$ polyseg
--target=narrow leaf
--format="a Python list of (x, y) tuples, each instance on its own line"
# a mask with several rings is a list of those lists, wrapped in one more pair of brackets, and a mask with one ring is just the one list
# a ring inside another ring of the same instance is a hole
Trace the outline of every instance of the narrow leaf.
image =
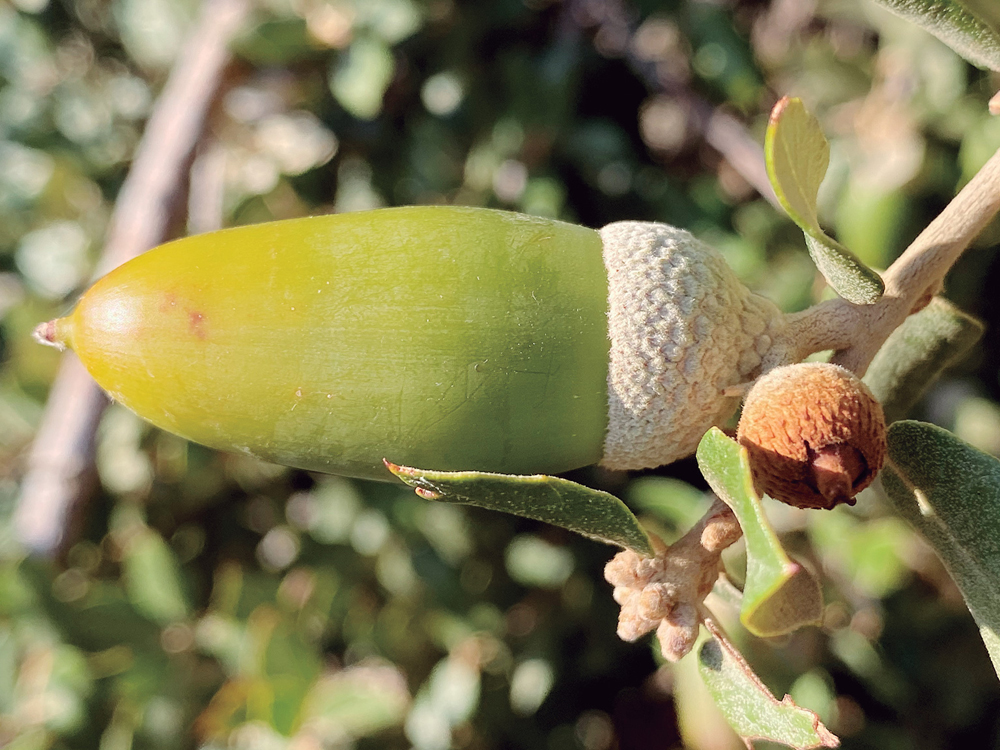
[(1000, 33), (983, 18), (959, 0), (875, 0), (892, 12), (920, 26), (938, 38), (967, 60), (978, 67), (1000, 71)]
[(746, 538), (747, 567), (740, 618), (742, 623), (755, 635), (767, 637), (788, 633), (804, 625), (819, 622), (822, 612), (822, 599), (818, 581), (808, 570), (787, 556), (765, 515), (759, 497), (754, 489), (746, 450), (716, 427), (712, 428), (703, 438), (696, 453), (698, 464), (706, 480), (714, 491), (734, 512)]
[(831, 238), (820, 230), (818, 235), (805, 233), (806, 244), (813, 261), (830, 286), (842, 297), (855, 304), (872, 304), (880, 298), (884, 291), (884, 284), (879, 274), (867, 266), (845, 247)]
[(880, 276), (865, 265), (852, 253), (823, 232), (819, 224), (816, 207), (818, 191), (829, 165), (829, 144), (816, 118), (806, 110), (800, 98), (783, 97), (772, 110), (765, 137), (765, 160), (769, 179), (783, 208), (804, 233), (810, 254), (831, 287), (844, 298), (857, 304), (874, 303), (885, 290)]
[(888, 423), (904, 418), (928, 388), (944, 370), (963, 358), (982, 336), (984, 326), (980, 321), (962, 311), (943, 298), (935, 297), (926, 308), (912, 315), (890, 335), (873, 360), (863, 380), (882, 404)]
[(166, 624), (186, 618), (190, 611), (181, 581), (181, 570), (173, 551), (160, 535), (152, 529), (145, 528), (136, 533), (126, 546), (123, 558), (123, 570), (128, 598), (137, 611), (159, 624)]
[(977, 623), (995, 669), (1000, 676), (1000, 565), (1000, 460), (981, 452), (939, 427), (915, 421), (900, 421), (891, 426), (888, 435), (889, 466), (882, 474), (882, 482), (897, 511), (921, 532), (933, 545), (958, 585)]
[(649, 537), (634, 515), (622, 501), (612, 495), (560, 478), (543, 475), (520, 476), (478, 472), (451, 472), (429, 471), (397, 465), (385, 460), (386, 467), (405, 483), (415, 488), (418, 495), (427, 499), (473, 505), (538, 520), (565, 528), (602, 542), (631, 549), (642, 555), (653, 556), (653, 550)]
[(782, 743), (801, 750), (824, 747), (829, 748), (839, 747), (839, 739), (824, 726), (814, 712), (796, 705), (788, 695), (779, 702), (753, 671), (747, 662), (711, 620), (706, 620), (706, 625), (713, 636), (702, 644), (698, 654), (699, 671), (715, 702), (728, 722), (750, 748), (752, 740), (763, 740)]

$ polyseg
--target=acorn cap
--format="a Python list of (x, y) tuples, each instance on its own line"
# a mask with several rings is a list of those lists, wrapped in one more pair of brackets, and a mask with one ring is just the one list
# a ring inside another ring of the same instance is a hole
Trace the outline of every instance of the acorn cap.
[(796, 507), (830, 509), (842, 502), (852, 504), (856, 495), (871, 483), (883, 465), (886, 453), (886, 426), (881, 406), (861, 380), (844, 368), (826, 363), (801, 363), (776, 368), (760, 378), (747, 395), (737, 433), (738, 440), (748, 451), (755, 483), (759, 491)]
[(738, 409), (739, 398), (725, 396), (726, 389), (751, 380), (760, 372), (763, 358), (785, 328), (784, 316), (772, 302), (747, 290), (718, 251), (681, 229), (659, 223), (628, 221), (609, 224), (600, 230), (608, 279), (608, 331), (611, 342), (608, 381), (609, 415), (602, 464), (614, 469), (635, 470), (663, 465), (692, 454), (708, 428), (724, 424)]

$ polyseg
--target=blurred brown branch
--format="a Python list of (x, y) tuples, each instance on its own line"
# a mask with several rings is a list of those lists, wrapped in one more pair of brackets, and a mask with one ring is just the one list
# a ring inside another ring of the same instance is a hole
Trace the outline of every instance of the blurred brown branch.
[(187, 212), (187, 230), (189, 234), (199, 234), (223, 228), (225, 184), (227, 163), (227, 153), (225, 147), (216, 139), (209, 135), (198, 145), (190, 171)]
[[(178, 58), (148, 122), (129, 173), (119, 193), (97, 272), (99, 276), (166, 239), (173, 205), (183, 183), (189, 158), (201, 135), (208, 112), (229, 59), (228, 44), (247, 13), (247, 0), (205, 0), (192, 32)], [(73, 355), (66, 354), (51, 391), (29, 458), (14, 521), (20, 541), (36, 554), (52, 555), (64, 544), (75, 509), (87, 492), (87, 480), (93, 457), (94, 435), (107, 399)]]

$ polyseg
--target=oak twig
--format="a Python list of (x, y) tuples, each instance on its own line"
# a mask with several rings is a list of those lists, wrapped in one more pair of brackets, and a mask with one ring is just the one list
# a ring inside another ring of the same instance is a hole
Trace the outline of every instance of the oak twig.
[[(248, 12), (246, 0), (206, 0), (192, 33), (180, 53), (147, 124), (130, 171), (120, 191), (97, 272), (99, 276), (164, 240), (168, 230), (172, 203), (181, 186), (187, 161), (199, 138), (229, 58), (227, 46)], [(86, 490), (86, 477), (92, 462), (94, 434), (107, 400), (73, 354), (67, 353), (56, 377), (29, 458), (14, 519), (18, 536), (28, 550), (50, 557), (66, 542), (66, 528)]]
[(885, 294), (871, 305), (857, 305), (840, 298), (823, 302), (789, 317), (785, 348), (777, 350), (774, 365), (798, 360), (815, 352), (830, 349), (835, 351), (832, 362), (862, 376), (887, 338), (910, 314), (923, 308), (942, 287), (944, 277), (962, 253), (1000, 210), (1000, 151), (998, 151), (932, 222), (921, 233), (883, 275)]
[(217, 230), (223, 228), (225, 184), (227, 161), (227, 152), (222, 143), (209, 136), (197, 148), (190, 172), (187, 213), (187, 230), (189, 234), (199, 234)]

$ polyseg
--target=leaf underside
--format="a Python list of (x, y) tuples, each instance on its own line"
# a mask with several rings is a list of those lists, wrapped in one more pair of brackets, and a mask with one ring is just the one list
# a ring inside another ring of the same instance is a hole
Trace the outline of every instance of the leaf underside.
[(978, 67), (1000, 71), (1000, 32), (977, 13), (957, 0), (877, 0), (875, 1), (897, 15), (920, 26), (938, 38), (967, 60)]
[(884, 284), (878, 273), (868, 267), (850, 251), (820, 230), (818, 234), (806, 232), (805, 237), (807, 248), (814, 262), (828, 284), (842, 297), (855, 304), (872, 304), (880, 298), (884, 291)]
[(700, 469), (712, 489), (734, 512), (746, 538), (747, 568), (740, 617), (745, 627), (755, 635), (767, 637), (785, 634), (805, 625), (819, 622), (822, 614), (822, 599), (818, 581), (806, 568), (788, 557), (764, 514), (759, 497), (754, 489), (746, 450), (716, 427), (712, 428), (701, 440), (696, 455)]
[(765, 159), (768, 176), (779, 202), (794, 222), (802, 229), (810, 255), (829, 284), (840, 296), (856, 304), (870, 304), (878, 300), (884, 290), (884, 285), (879, 275), (863, 263), (852, 253), (825, 233), (819, 225), (817, 213), (817, 195), (829, 164), (829, 144), (816, 118), (806, 110), (800, 99), (785, 97), (773, 108), (765, 136)]
[(865, 382), (882, 405), (888, 423), (905, 417), (927, 389), (946, 369), (963, 358), (981, 338), (984, 330), (983, 324), (941, 297), (935, 297), (926, 308), (910, 316), (890, 335), (873, 360), (864, 378)]
[(917, 421), (900, 421), (891, 426), (888, 433), (889, 466), (882, 473), (882, 483), (896, 510), (925, 536), (934, 547), (958, 585), (976, 621), (995, 669), (1000, 676), (1000, 558), (1000, 461), (968, 445), (944, 429)]
[(707, 688), (728, 722), (750, 748), (752, 740), (764, 740), (782, 743), (801, 750), (823, 747), (839, 747), (839, 740), (821, 722), (814, 712), (796, 705), (788, 695), (779, 702), (752, 670), (750, 666), (714, 624), (709, 619), (706, 624), (712, 636), (703, 643), (698, 653), (698, 668)]
[(565, 479), (543, 475), (518, 476), (481, 472), (446, 472), (425, 470), (397, 465), (386, 460), (387, 468), (423, 498), (483, 507), (541, 521), (565, 528), (602, 542), (630, 549), (644, 556), (652, 556), (654, 552), (649, 537), (635, 516), (622, 501), (612, 495)]

